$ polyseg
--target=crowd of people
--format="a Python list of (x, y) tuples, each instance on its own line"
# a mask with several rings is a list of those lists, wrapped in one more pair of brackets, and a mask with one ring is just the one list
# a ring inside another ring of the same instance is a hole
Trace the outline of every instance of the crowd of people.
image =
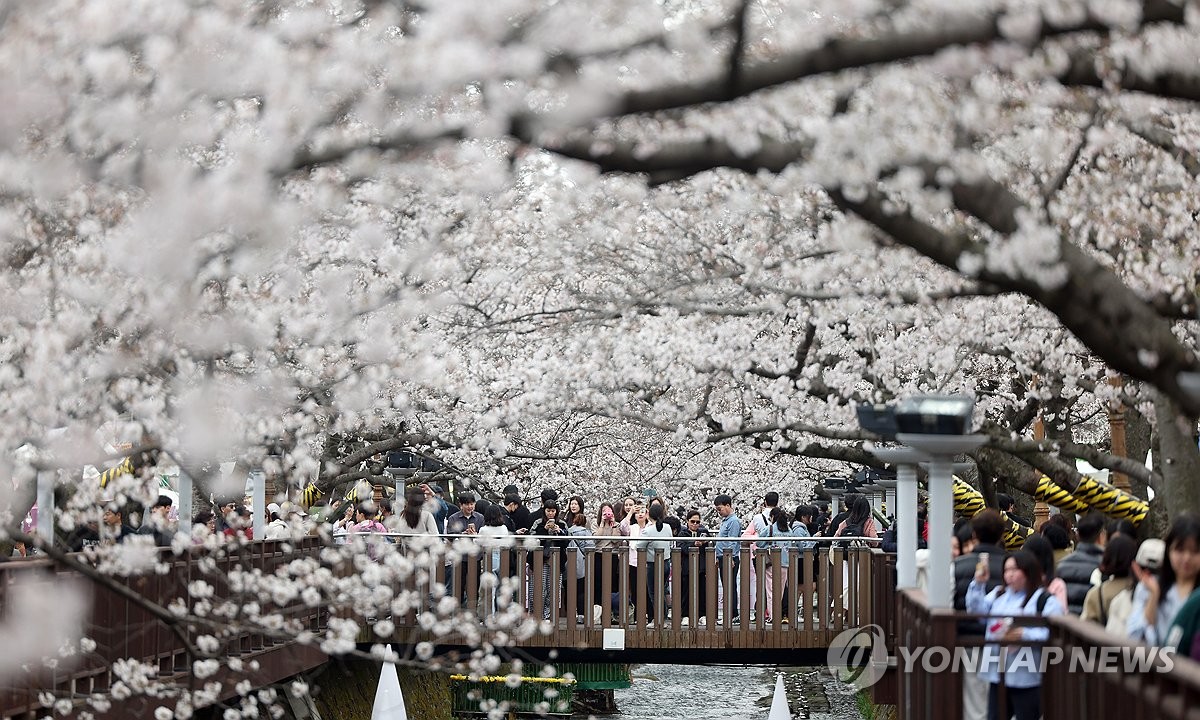
[[(734, 538), (755, 537), (764, 549), (779, 549), (777, 562), (773, 555), (765, 573), (767, 622), (773, 622), (775, 575), (784, 589), (782, 622), (790, 622), (794, 608), (786, 588), (795, 553), (811, 549), (816, 542), (802, 540), (816, 535), (879, 538), (879, 528), (865, 497), (849, 502), (840, 514), (831, 516), (826, 505), (801, 505), (792, 512), (780, 506), (778, 493), (767, 493), (758, 509), (742, 521), (727, 494), (716, 497), (712, 509), (719, 522), (715, 528), (707, 527), (700, 509), (671, 508), (662, 497), (640, 498), (626, 497), (616, 502), (601, 502), (593, 513), (580, 495), (561, 500), (553, 488), (542, 491), (539, 506), (532, 511), (523, 504), (516, 486), (505, 487), (500, 503), (488, 502), (469, 492), (460, 492), (452, 505), (439, 485), (431, 484), (410, 487), (401, 514), (393, 514), (390, 502), (379, 503), (377, 519), (362, 506), (347, 509), (335, 525), (335, 531), (347, 533), (384, 531), (397, 535), (482, 536), (489, 570), (498, 568), (509, 537), (535, 536), (544, 553), (528, 556), (530, 565), (520, 569), (510, 563), (508, 574), (525, 571), (529, 598), (541, 597), (543, 618), (551, 618), (551, 602), (562, 602), (562, 588), (553, 588), (552, 563), (557, 563), (564, 578), (567, 562), (575, 563), (575, 595), (579, 600), (578, 622), (589, 604), (598, 619), (608, 602), (614, 618), (633, 613), (641, 600), (648, 626), (666, 621), (672, 588), (670, 567), (672, 549), (680, 549), (682, 585), (703, 587), (709, 571), (729, 562), (734, 583), (739, 582), (742, 543)], [(708, 623), (708, 594), (700, 592), (696, 600), (698, 623)], [(682, 624), (686, 627), (692, 615), (692, 594), (681, 592)], [(733, 592), (728, 615), (732, 624), (741, 623), (739, 592)], [(617, 549), (619, 558), (604, 569), (601, 550)], [(628, 608), (616, 606), (624, 582)], [(604, 597), (603, 572), (610, 574), (609, 597)], [(591, 603), (586, 603), (589, 576), (592, 580)], [(532, 573), (535, 557), (540, 557), (540, 572)], [(646, 562), (644, 582), (638, 570), (639, 562)], [(723, 588), (724, 576), (718, 575), (718, 584)], [(534, 574), (541, 577), (534, 587)]]
[[(766, 592), (767, 622), (773, 622), (775, 577), (784, 591), (781, 622), (791, 622), (804, 599), (787, 597), (788, 579), (799, 553), (813, 549), (815, 535), (880, 540), (884, 552), (896, 552), (898, 531), (917, 533), (918, 563), (927, 573), (928, 522), (920, 504), (915, 528), (886, 526), (865, 496), (849, 495), (836, 515), (825, 504), (803, 504), (790, 511), (781, 506), (778, 494), (771, 491), (747, 517), (740, 518), (729, 495), (718, 495), (712, 503), (717, 525), (708, 528), (701, 509), (669, 508), (665, 499), (626, 497), (616, 502), (601, 502), (592, 513), (580, 495), (561, 501), (553, 489), (543, 491), (537, 509), (526, 508), (515, 486), (506, 487), (501, 502), (489, 502), (460, 491), (453, 506), (437, 484), (411, 486), (397, 514), (390, 501), (350, 504), (330, 526), (335, 537), (366, 533), (388, 536), (480, 536), (491, 572), (498, 568), (514, 537), (535, 536), (542, 549), (539, 587), (528, 586), (528, 597), (541, 596), (544, 617), (551, 617), (551, 601), (562, 601), (562, 588), (552, 588), (552, 563), (574, 562), (581, 622), (590, 575), (591, 606), (596, 615), (609, 602), (613, 617), (626, 617), (642, 606), (648, 626), (668, 617), (672, 551), (678, 548), (682, 586), (704, 588), (709, 572), (718, 572), (718, 584), (741, 573), (743, 539), (750, 537), (763, 549), (772, 548), (764, 582), (751, 583)], [(1014, 627), (1000, 621), (1020, 615), (1074, 614), (1105, 627), (1110, 632), (1200, 659), (1200, 517), (1177, 516), (1165, 538), (1140, 539), (1130, 522), (1109, 520), (1094, 511), (1079, 518), (1056, 512), (1014, 552), (1002, 546), (1009, 521), (1025, 522), (1013, 512), (1011, 497), (999, 497), (1005, 515), (992, 508), (955, 524), (952, 537), (954, 608), (984, 617), (960, 623), (961, 634), (981, 636), (984, 641), (1031, 642), (1042, 638), (1046, 628)], [(1003, 683), (1009, 713), (1020, 719), (1038, 717), (1038, 672), (1025, 670), (1020, 655), (1039, 651), (1027, 646), (1007, 655), (1002, 668), (994, 663), (965, 682), (964, 700), (967, 718), (995, 718), (998, 690)], [(71, 550), (144, 536), (163, 547), (174, 539), (173, 499), (163, 496), (142, 511), (140, 528), (131, 527), (120, 509), (106, 503), (99, 524), (78, 527), (67, 540)], [(240, 499), (224, 499), (197, 513), (191, 523), (211, 534), (252, 539), (252, 513)], [(266, 539), (290, 537), (308, 515), (298, 505), (270, 503), (264, 513)], [(684, 627), (690, 617), (711, 618), (708, 594), (680, 592)], [(718, 597), (729, 597), (729, 608), (719, 608), (735, 624), (741, 622), (740, 593), (721, 590)], [(618, 560), (602, 564), (600, 550), (616, 549)], [(510, 562), (509, 574), (524, 573), (526, 583), (535, 574)], [(623, 582), (626, 586), (627, 608), (614, 604)], [(610, 572), (609, 597), (602, 596), (604, 571)], [(646, 562), (645, 587), (640, 587), (639, 562)], [(976, 651), (986, 654), (996, 649), (986, 645)]]
[[(1103, 626), (1110, 632), (1200, 660), (1200, 594), (1195, 593), (1200, 567), (1200, 518), (1183, 514), (1173, 521), (1165, 538), (1138, 539), (1134, 525), (1093, 512), (1074, 521), (1065, 513), (1054, 514), (1025, 540), (1021, 548), (1010, 552), (1001, 545), (1009, 521), (993, 508), (955, 524), (953, 543), (954, 609), (983, 616), (960, 622), (959, 636), (980, 635), (986, 644), (973, 650), (979, 672), (964, 674), (964, 717), (975, 720), (1015, 717), (1019, 720), (1040, 718), (1041, 650), (1031, 645), (1050, 637), (1046, 626), (1015, 627), (1013, 617), (1071, 614)], [(999, 712), (999, 695), (1004, 694), (1006, 713)]]

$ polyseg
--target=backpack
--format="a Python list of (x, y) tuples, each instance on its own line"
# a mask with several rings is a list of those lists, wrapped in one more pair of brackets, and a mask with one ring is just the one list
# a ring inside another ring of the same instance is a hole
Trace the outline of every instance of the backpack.
[[(843, 530), (840, 535), (846, 537), (863, 537), (867, 534), (865, 528), (866, 521), (859, 523), (849, 524), (848, 518)], [(835, 542), (833, 546), (839, 548), (844, 548), (849, 547), (850, 543), (856, 541), (847, 541), (843, 542)], [(862, 541), (858, 541), (860, 545)]]

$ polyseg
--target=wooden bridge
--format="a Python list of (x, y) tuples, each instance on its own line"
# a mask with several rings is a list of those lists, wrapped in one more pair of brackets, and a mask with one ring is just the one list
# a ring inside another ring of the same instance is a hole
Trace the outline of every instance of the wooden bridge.
[[(895, 557), (863, 547), (840, 549), (826, 546), (801, 553), (792, 550), (786, 581), (780, 572), (767, 573), (768, 566), (781, 567), (781, 549), (752, 551), (749, 540), (737, 540), (740, 550), (720, 559), (672, 550), (669, 563), (647, 563), (646, 551), (637, 551), (638, 563), (631, 566), (624, 546), (587, 553), (586, 571), (579, 577), (575, 553), (518, 547), (493, 558), (487, 553), (454, 569), (437, 564), (410, 589), (436, 597), (445, 586), (449, 597), (470, 599), (461, 603), (468, 614), (481, 617), (485, 626), (508, 606), (527, 610), (536, 631), (510, 637), (506, 650), (528, 659), (554, 658), (570, 662), (611, 663), (648, 662), (683, 664), (761, 664), (824, 665), (829, 644), (842, 630), (879, 621), (876, 607), (894, 607)], [(455, 655), (473, 648), (423, 629), (416, 610), (394, 620), (396, 632), (382, 637), (366, 629), (360, 639), (388, 642), (407, 649), (425, 641)], [(733, 607), (736, 594), (739, 620), (724, 609)], [(733, 554), (739, 555), (739, 572), (734, 572)]]
[[(404, 561), (333, 553), (314, 537), (294, 542), (266, 541), (216, 551), (192, 550), (179, 557), (163, 554), (166, 572), (125, 578), (114, 584), (70, 557), (64, 562), (28, 560), (0, 564), (0, 608), (7, 619), (14, 583), (33, 578), (49, 596), (61, 582), (82, 581), (94, 588), (83, 631), (95, 643), (53, 663), (27, 667), (0, 680), (0, 718), (31, 718), (46, 715), (40, 696), (44, 690), (73, 700), (79, 710), (91, 710), (97, 697), (112, 705), (96, 717), (149, 718), (162, 700), (126, 691), (116, 661), (137, 657), (158, 671), (149, 681), (186, 687), (196, 682), (197, 637), (217, 637), (216, 657), (235, 659), (236, 674), (225, 663), (211, 679), (223, 682), (222, 700), (236, 695), (231, 679), (247, 678), (256, 687), (278, 683), (323, 664), (328, 658), (318, 645), (298, 639), (318, 637), (335, 622), (360, 622), (359, 649), (387, 641), (410, 656), (432, 648), (444, 662), (484, 647), (512, 657), (596, 663), (660, 662), (682, 664), (824, 664), (828, 644), (842, 630), (872, 624), (881, 626), (894, 659), (897, 642), (909, 648), (980, 644), (957, 634), (961, 614), (930, 609), (919, 590), (894, 590), (894, 557), (869, 548), (817, 549), (794, 556), (787, 582), (773, 573), (771, 604), (766, 600), (766, 563), (779, 563), (779, 551), (740, 551), (742, 573), (734, 575), (730, 556), (701, 576), (699, 558), (674, 552), (668, 571), (660, 561), (651, 575), (644, 561), (632, 568), (618, 549), (594, 553), (578, 594), (574, 559), (523, 547), (503, 552), (495, 565), (487, 553), (450, 564), (392, 545)], [(1045, 717), (1094, 719), (1119, 710), (1130, 718), (1195, 718), (1200, 704), (1200, 666), (1180, 657), (1171, 668), (1118, 674), (1072, 672), (1066, 664), (1052, 666), (1043, 681)], [(918, 666), (905, 673), (897, 662), (870, 691), (877, 704), (897, 705), (902, 718), (961, 718), (961, 671), (930, 672)], [(391, 615), (355, 613), (356, 600), (340, 596), (336, 580), (391, 561), (417, 568), (383, 593), (400, 612)], [(1051, 645), (1066, 649), (1133, 645), (1072, 617), (1049, 618)], [(329, 590), (316, 605), (284, 594), (274, 598), (269, 585), (285, 583), (297, 563), (329, 570)], [(201, 600), (208, 618), (183, 622), (169, 609), (183, 602), (194, 611)], [(253, 604), (276, 619), (269, 628), (246, 621), (241, 610)], [(649, 595), (630, 591), (654, 583), (660, 599), (648, 624)], [(722, 609), (731, 607), (734, 592), (742, 609), (739, 625)], [(543, 573), (549, 577), (550, 595), (542, 594)], [(797, 610), (783, 623), (784, 609), (794, 604)], [(607, 598), (595, 612), (594, 598)]]

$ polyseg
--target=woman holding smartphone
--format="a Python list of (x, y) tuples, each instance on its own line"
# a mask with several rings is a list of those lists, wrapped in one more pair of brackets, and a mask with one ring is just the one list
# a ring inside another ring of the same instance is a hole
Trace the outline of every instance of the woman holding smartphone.
[[(1013, 617), (1018, 616), (1063, 614), (1064, 610), (1059, 600), (1044, 588), (1042, 567), (1031, 552), (1020, 550), (1009, 555), (1004, 562), (1004, 583), (987, 593), (986, 586), (990, 577), (988, 553), (981, 553), (974, 577), (967, 590), (966, 607), (968, 612), (989, 615), (986, 621), (985, 640), (1010, 643), (1047, 641), (1049, 637), (1049, 627), (1013, 627)], [(1012, 646), (1004, 654), (1005, 717), (1020, 720), (1037, 720), (1041, 717), (1040, 700), (1040, 648)], [(988, 706), (989, 720), (1000, 720), (1000, 648), (993, 643), (984, 647), (980, 668), (981, 675), (989, 683)]]

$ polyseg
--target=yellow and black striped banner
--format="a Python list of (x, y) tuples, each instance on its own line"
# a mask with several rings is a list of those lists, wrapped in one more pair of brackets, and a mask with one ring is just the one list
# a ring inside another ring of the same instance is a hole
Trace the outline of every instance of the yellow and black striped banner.
[(318, 488), (315, 483), (310, 483), (302, 492), (302, 501), (306, 507), (312, 507), (323, 494)]
[(1035, 499), (1051, 504), (1063, 511), (1079, 513), (1085, 512), (1090, 505), (1068, 492), (1044, 475), (1039, 481), (1034, 494)]
[(1005, 513), (1001, 511), (1001, 515), (1006, 525), (1006, 529), (1003, 536), (1003, 542), (1006, 549), (1011, 550), (1015, 550), (1021, 548), (1025, 542), (1033, 533), (1033, 529), (1016, 522)]
[(969, 518), (974, 516), (985, 509), (986, 505), (984, 498), (980, 492), (961, 479), (955, 477), (953, 483), (954, 510), (958, 515)]
[(1107, 483), (1099, 481), (1089, 476), (1083, 476), (1074, 493), (1075, 498), (1109, 517), (1128, 520), (1137, 526), (1145, 519), (1149, 509), (1148, 503)]
[[(959, 516), (971, 518), (986, 509), (986, 503), (982, 494), (976, 489), (964, 481), (956, 477), (953, 484), (955, 511)], [(1000, 512), (1001, 516), (1005, 523), (1005, 529), (1002, 539), (1005, 547), (1010, 550), (1019, 549), (1033, 532), (1032, 528), (1024, 526), (1008, 517), (1006, 513)]]
[(131, 458), (126, 457), (117, 465), (102, 472), (99, 476), (99, 483), (101, 488), (106, 488), (109, 482), (116, 477), (133, 473), (133, 468)]

